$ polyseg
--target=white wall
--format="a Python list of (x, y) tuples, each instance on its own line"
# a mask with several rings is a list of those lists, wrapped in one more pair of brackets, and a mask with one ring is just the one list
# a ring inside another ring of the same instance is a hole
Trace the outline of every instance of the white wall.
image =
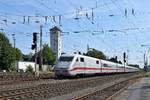
[(35, 70), (35, 63), (33, 62), (28, 62), (20, 61), (17, 63), (18, 69), (24, 70), (22, 71), (26, 71), (27, 67), (27, 66), (31, 65), (33, 69), (34, 72)]
[[(35, 70), (35, 63), (33, 62), (28, 62), (22, 61), (18, 61), (17, 64), (18, 69), (20, 69), (24, 71), (25, 72), (27, 68), (27, 66), (31, 65), (33, 69), (34, 72)], [(43, 65), (42, 68), (43, 71), (48, 71), (48, 68), (52, 66), (49, 65)], [(37, 63), (37, 67), (36, 65), (37, 68), (37, 72), (39, 69), (39, 65)]]

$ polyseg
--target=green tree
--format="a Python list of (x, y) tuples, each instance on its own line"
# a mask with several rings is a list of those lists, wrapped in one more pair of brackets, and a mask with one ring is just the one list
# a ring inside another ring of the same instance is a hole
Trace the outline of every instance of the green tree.
[(12, 69), (12, 68), (15, 64), (15, 52), (14, 47), (13, 49), (10, 43), (9, 44), (9, 39), (3, 34), (5, 33), (0, 33), (0, 70), (8, 70)]
[(112, 57), (108, 60), (115, 63), (118, 63), (118, 60), (116, 58)]
[(43, 64), (54, 65), (56, 58), (55, 58), (54, 54), (51, 49), (48, 45), (49, 44), (44, 44), (43, 47), (42, 56), (43, 54)]
[[(56, 60), (55, 54), (53, 53), (51, 49), (48, 45), (49, 44), (45, 44), (43, 45), (42, 56), (43, 60), (43, 64), (50, 65), (54, 65)], [(26, 61), (33, 61), (34, 63), (35, 59), (35, 54), (29, 53), (31, 54), (25, 55), (23, 55), (23, 60)], [(37, 55), (37, 64), (41, 63), (40, 62), (40, 52), (38, 52)]]
[(100, 59), (106, 59), (106, 57), (103, 52), (100, 51), (95, 49), (91, 49), (93, 50), (89, 50), (86, 54), (88, 56)]
[(118, 63), (121, 64), (123, 63), (119, 60)]
[(130, 66), (134, 67), (139, 68), (139, 65), (137, 64), (128, 64), (128, 66)]
[(109, 59), (107, 60), (115, 63), (123, 64), (122, 63), (120, 60), (118, 62), (117, 55), (116, 57), (112, 57)]
[(23, 61), (34, 61), (34, 57), (33, 59), (34, 54), (32, 53), (28, 53), (30, 54), (25, 54), (27, 55), (23, 54), (22, 57)]
[(17, 61), (22, 60), (23, 59), (21, 50), (17, 48), (15, 48), (15, 57)]

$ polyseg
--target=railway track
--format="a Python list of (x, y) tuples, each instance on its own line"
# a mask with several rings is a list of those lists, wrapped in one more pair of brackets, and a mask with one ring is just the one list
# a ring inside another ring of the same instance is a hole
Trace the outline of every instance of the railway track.
[(103, 89), (97, 89), (96, 91), (89, 93), (85, 94), (85, 95), (74, 98), (73, 100), (116, 100), (114, 99), (116, 95), (117, 96), (120, 92), (124, 90), (130, 85), (134, 83), (139, 80), (142, 76), (135, 76), (137, 77), (133, 77), (120, 82), (114, 84)]
[(125, 79), (132, 75), (134, 76), (134, 74), (125, 74), (121, 75), (115, 75), (109, 76), (97, 77), (81, 79), (75, 79), (68, 81), (60, 83), (45, 84), (41, 84), (37, 86), (27, 87), (28, 88), (15, 89), (4, 91), (0, 91), (0, 100), (8, 100), (6, 99), (12, 100), (16, 99), (21, 100), (19, 99), (32, 100), (38, 100), (48, 98), (59, 96), (70, 93), (76, 91), (78, 91), (84, 89), (88, 87), (94, 87), (98, 85), (104, 84), (110, 81), (110, 80), (113, 81), (123, 78), (121, 79)]
[(9, 84), (19, 83), (27, 81), (35, 81), (41, 79), (48, 79), (53, 77), (55, 75), (53, 73), (41, 74), (37, 77), (33, 74), (23, 73), (0, 73), (0, 85), (4, 85)]

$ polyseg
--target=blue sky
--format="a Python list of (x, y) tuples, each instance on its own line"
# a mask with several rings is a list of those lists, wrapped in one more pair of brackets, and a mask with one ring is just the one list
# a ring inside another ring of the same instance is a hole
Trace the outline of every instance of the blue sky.
[[(0, 29), (5, 29), (3, 30), (9, 38), (11, 43), (13, 43), (12, 37), (12, 33), (15, 33), (16, 37), (16, 47), (20, 48), (24, 54), (28, 54), (30, 52), (34, 52), (31, 50), (32, 38), (32, 32), (39, 32), (39, 26), (43, 25), (43, 43), (49, 43), (49, 29), (56, 25), (60, 27), (63, 32), (68, 32), (66, 33), (62, 33), (62, 46), (63, 52), (71, 53), (77, 51), (86, 52), (87, 43), (91, 47), (103, 51), (106, 55), (110, 57), (114, 56), (118, 56), (121, 61), (122, 59), (122, 55), (124, 51), (128, 52), (129, 59), (129, 63), (137, 63), (142, 65), (143, 61), (143, 53), (146, 52), (149, 58), (148, 47), (141, 47), (140, 44), (150, 44), (150, 24), (149, 26), (150, 20), (150, 6), (149, 8), (150, 0), (0, 0)], [(61, 16), (61, 27), (59, 21), (59, 16)], [(45, 20), (45, 16), (48, 16), (47, 23)], [(92, 7), (94, 16), (92, 21)], [(23, 25), (23, 19), (25, 15), (25, 22)], [(30, 20), (28, 24), (28, 16), (30, 16)], [(125, 9), (127, 10), (127, 14), (125, 16)], [(74, 33), (74, 31), (79, 31), (79, 33)], [(80, 19), (75, 20), (76, 16)], [(134, 9), (134, 14), (132, 13), (132, 9)], [(7, 20), (7, 24), (6, 24), (4, 20)], [(39, 21), (39, 23), (35, 23), (35, 21)], [(86, 13), (89, 17), (87, 19)], [(53, 16), (55, 16), (55, 22)], [(111, 30), (117, 30), (112, 32)], [(14, 22), (17, 24), (12, 24)]]

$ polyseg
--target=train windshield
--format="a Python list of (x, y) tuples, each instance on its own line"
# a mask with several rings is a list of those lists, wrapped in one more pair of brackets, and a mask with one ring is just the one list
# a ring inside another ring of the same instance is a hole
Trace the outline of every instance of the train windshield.
[(61, 57), (60, 56), (59, 61), (64, 61), (68, 62), (73, 60), (73, 57)]

